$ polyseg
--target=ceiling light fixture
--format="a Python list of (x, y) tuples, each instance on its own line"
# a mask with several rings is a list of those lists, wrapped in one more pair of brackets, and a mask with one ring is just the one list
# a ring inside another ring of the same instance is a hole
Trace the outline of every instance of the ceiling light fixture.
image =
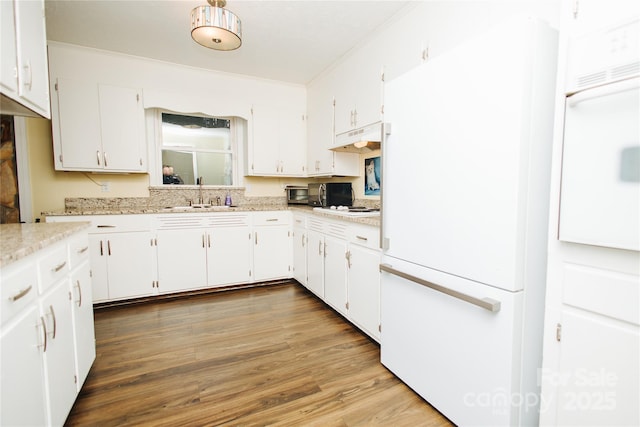
[(191, 37), (198, 43), (208, 48), (225, 51), (234, 50), (240, 47), (242, 43), (242, 31), (240, 18), (228, 10), (224, 9), (227, 0), (207, 0), (210, 5), (198, 6), (191, 11)]

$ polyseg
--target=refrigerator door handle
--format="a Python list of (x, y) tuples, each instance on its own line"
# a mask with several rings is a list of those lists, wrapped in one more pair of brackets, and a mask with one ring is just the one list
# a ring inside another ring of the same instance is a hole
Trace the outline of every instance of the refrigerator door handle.
[(397, 276), (437, 291), (483, 308), (492, 312), (496, 312), (500, 311), (501, 305), (500, 301), (487, 297), (483, 298), (479, 298), (456, 291), (430, 282), (409, 274), (395, 269), (389, 264), (380, 264), (380, 270)]

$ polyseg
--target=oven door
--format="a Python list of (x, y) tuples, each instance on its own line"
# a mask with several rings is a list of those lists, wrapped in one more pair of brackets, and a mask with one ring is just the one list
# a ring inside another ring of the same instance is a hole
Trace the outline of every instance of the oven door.
[(559, 237), (562, 241), (638, 251), (640, 247), (640, 128), (638, 118), (640, 114), (640, 78), (634, 78), (577, 93), (567, 98), (566, 104), (562, 167)]

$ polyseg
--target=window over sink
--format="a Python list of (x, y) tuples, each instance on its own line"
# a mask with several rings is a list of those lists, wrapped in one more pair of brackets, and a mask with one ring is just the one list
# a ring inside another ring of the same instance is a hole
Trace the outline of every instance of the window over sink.
[(203, 185), (226, 186), (238, 186), (239, 171), (238, 135), (243, 135), (241, 119), (233, 117), (215, 117), (202, 114), (186, 114), (158, 109), (154, 111), (156, 126), (157, 163), (153, 174), (155, 183), (166, 185), (199, 185), (201, 177)]

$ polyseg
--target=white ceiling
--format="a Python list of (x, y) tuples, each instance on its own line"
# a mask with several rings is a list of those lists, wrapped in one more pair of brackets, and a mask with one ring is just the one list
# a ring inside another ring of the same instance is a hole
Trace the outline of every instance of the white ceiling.
[(367, 36), (391, 18), (410, 2), (397, 0), (378, 1), (342, 0), (294, 0), (282, 1), (260, 0), (228, 0), (226, 7), (242, 20), (243, 42), (239, 49), (227, 52), (211, 50), (195, 43), (190, 37), (190, 13), (193, 8), (208, 3), (203, 0), (45, 0), (47, 39), (51, 40), (119, 52), (202, 68), (242, 74), (281, 81), (304, 84), (311, 80), (355, 46), (365, 42)]

